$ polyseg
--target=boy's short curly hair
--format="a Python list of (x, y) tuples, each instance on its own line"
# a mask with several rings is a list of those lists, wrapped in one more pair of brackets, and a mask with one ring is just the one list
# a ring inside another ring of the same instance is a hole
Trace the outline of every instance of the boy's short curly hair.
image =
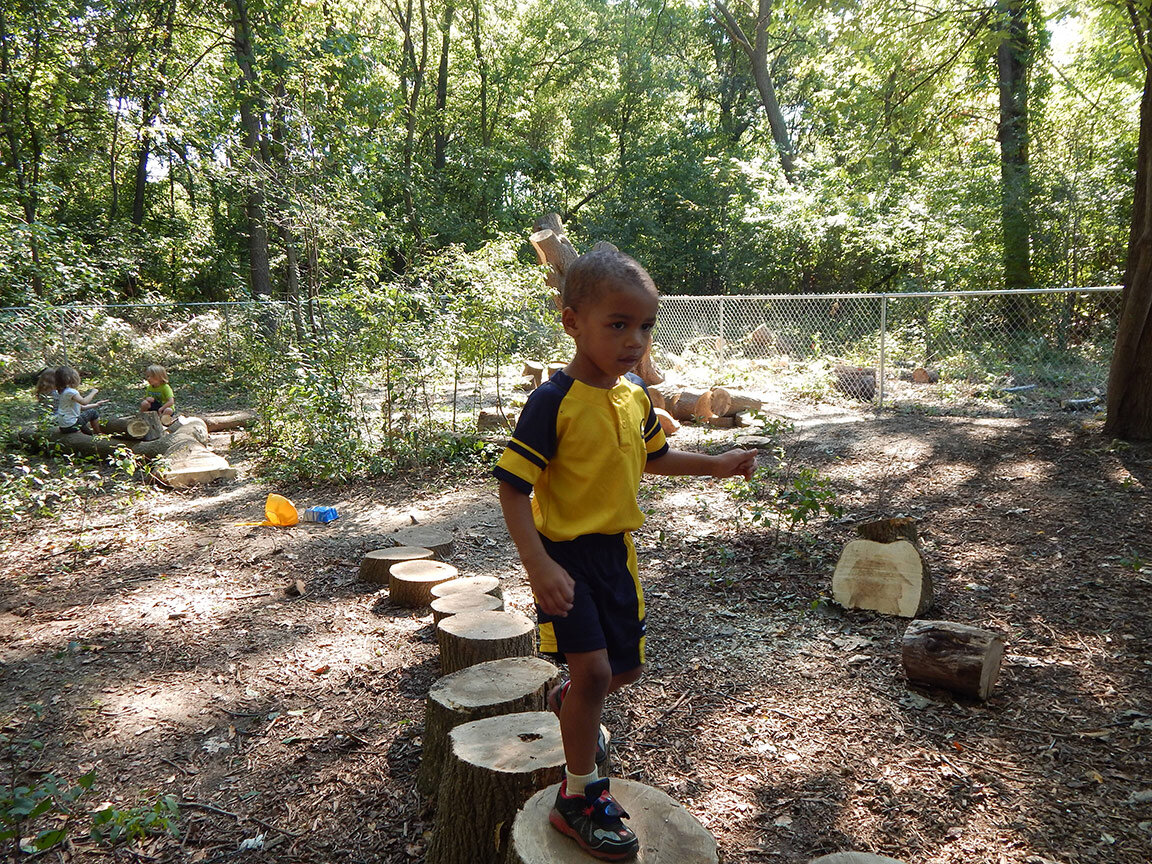
[(147, 367), (145, 371), (145, 378), (155, 378), (159, 380), (163, 383), (168, 383), (169, 379), (169, 375), (163, 366), (156, 364), (152, 364)]
[(659, 292), (652, 278), (641, 264), (630, 256), (615, 249), (603, 249), (589, 252), (579, 256), (567, 269), (562, 295), (562, 306), (577, 309), (580, 304), (594, 302), (610, 290), (625, 288), (639, 288), (657, 296)]

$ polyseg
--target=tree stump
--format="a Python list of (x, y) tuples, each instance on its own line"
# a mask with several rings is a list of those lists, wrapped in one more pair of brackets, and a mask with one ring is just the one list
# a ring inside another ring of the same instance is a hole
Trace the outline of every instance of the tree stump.
[(536, 361), (525, 361), (523, 366), (522, 375), (529, 378), (533, 389), (541, 386), (544, 369), (544, 364)]
[(655, 410), (659, 411), (662, 410), (666, 410), (666, 402), (664, 396), (659, 390), (654, 387), (649, 387), (647, 390), (650, 402)]
[(809, 864), (904, 864), (899, 860), (869, 853), (853, 852), (841, 852), (823, 856), (809, 862)]
[(427, 548), (410, 546), (397, 546), (384, 549), (374, 550), (366, 554), (361, 561), (359, 574), (361, 579), (370, 582), (381, 584), (387, 584), (389, 580), (389, 570), (393, 564), (405, 561), (431, 559), (434, 555), (433, 551)]
[(933, 601), (933, 583), (930, 570), (920, 549), (915, 519), (895, 518), (862, 524), (856, 528), (863, 539), (849, 542), (845, 547), (836, 566), (832, 580), (832, 591), (835, 601), (846, 608), (858, 608), (915, 618), (929, 609)]
[(681, 428), (679, 423), (663, 408), (655, 408), (654, 412), (666, 436), (673, 434)]
[(416, 786), (424, 795), (432, 795), (438, 788), (448, 745), (448, 734), (457, 726), (487, 717), (545, 710), (547, 692), (559, 675), (557, 668), (546, 660), (536, 657), (513, 657), (476, 664), (441, 678), (431, 686), (427, 697), (421, 759)]
[(682, 389), (676, 399), (668, 403), (668, 409), (674, 418), (680, 421), (691, 419), (705, 420), (712, 416), (711, 404), (712, 394), (710, 390), (704, 390)]
[(425, 559), (398, 562), (392, 565), (389, 572), (389, 598), (396, 605), (406, 607), (418, 607), (430, 605), (432, 601), (431, 588), (437, 584), (456, 578), (458, 574), (457, 568), (443, 562)]
[(502, 599), (503, 595), (499, 578), (492, 576), (482, 575), (457, 578), (434, 586), (431, 591), (434, 598), (446, 597), (452, 594), (461, 593), (475, 593), (488, 594)]
[(453, 804), (437, 808), (433, 836), (425, 857), (426, 864), (502, 864), (507, 853), (508, 839), (518, 808), (535, 791), (561, 780), (565, 763), (558, 719), (551, 712), (539, 711), (489, 717), (458, 726), (449, 733), (449, 751), (445, 760), (438, 800)]
[(126, 434), (131, 437), (148, 442), (157, 440), (165, 433), (166, 429), (158, 412), (149, 411), (139, 413), (126, 424)]
[[(636, 860), (645, 864), (718, 864), (719, 855), (715, 839), (685, 808), (660, 790), (624, 779), (611, 778), (611, 793), (631, 816), (626, 822), (636, 833), (640, 843), (640, 849)], [(507, 864), (587, 864), (591, 859), (569, 838), (561, 834), (550, 825), (548, 817), (558, 789), (557, 784), (536, 793), (516, 815), (509, 844)]]
[(711, 388), (711, 397), (710, 408), (713, 414), (717, 416), (731, 416), (730, 412), (732, 407), (732, 394), (726, 388), (715, 386)]
[(763, 405), (762, 400), (749, 394), (732, 391), (727, 391), (731, 400), (729, 407), (729, 413), (734, 415), (742, 411), (758, 411), (762, 409)]
[(837, 366), (835, 371), (834, 387), (847, 395), (863, 401), (873, 401), (876, 387), (876, 375), (874, 369), (863, 367)]
[(902, 639), (902, 661), (909, 683), (946, 689), (952, 692), (982, 700), (987, 699), (998, 675), (1004, 651), (1005, 638), (997, 633), (953, 622), (918, 620), (910, 623)]
[(489, 594), (477, 592), (460, 592), (446, 596), (432, 599), (430, 604), (433, 614), (434, 623), (438, 623), (448, 617), (466, 612), (495, 611), (503, 611), (504, 604), (502, 599)]
[(535, 655), (535, 636), (533, 623), (526, 616), (513, 612), (486, 611), (461, 613), (445, 619), (435, 626), (439, 646), (442, 676), (481, 662), (511, 657), (529, 657)]
[(451, 556), (454, 549), (454, 538), (450, 533), (436, 528), (421, 525), (400, 529), (391, 536), (397, 545), (406, 545), (427, 548), (432, 550), (436, 558), (443, 560)]

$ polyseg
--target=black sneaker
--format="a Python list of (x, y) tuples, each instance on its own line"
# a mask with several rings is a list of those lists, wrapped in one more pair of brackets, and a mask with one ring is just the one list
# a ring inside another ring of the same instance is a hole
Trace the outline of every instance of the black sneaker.
[(609, 779), (603, 778), (587, 785), (584, 794), (567, 795), (566, 779), (562, 781), (549, 820), (555, 829), (575, 840), (586, 853), (600, 860), (617, 861), (634, 857), (640, 848), (636, 834), (621, 822), (629, 816), (609, 793)]
[[(563, 700), (571, 684), (570, 678), (551, 690), (547, 696), (548, 709), (559, 717)], [(603, 764), (607, 757), (606, 750), (607, 744), (603, 729), (598, 729), (597, 744), (595, 760), (598, 766)]]

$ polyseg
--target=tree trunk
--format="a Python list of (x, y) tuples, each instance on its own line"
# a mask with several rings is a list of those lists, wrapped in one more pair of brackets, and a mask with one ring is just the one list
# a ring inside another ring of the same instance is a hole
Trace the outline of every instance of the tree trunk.
[(443, 20), (441, 25), (442, 33), (441, 51), (437, 78), (433, 170), (438, 174), (443, 174), (446, 165), (447, 127), (446, 109), (449, 71), (449, 57), (451, 41), (451, 32), (455, 11), (453, 3), (449, 2), (445, 7)]
[[(1108, 380), (1106, 434), (1126, 440), (1152, 440), (1152, 290), (1152, 197), (1149, 193), (1149, 184), (1152, 177), (1152, 64), (1145, 53), (1145, 83), (1140, 108), (1140, 126), (1133, 207), (1121, 309)], [(1134, 19), (1141, 45), (1145, 45), (1149, 27), (1149, 16), (1145, 11), (1143, 20)]]
[[(1032, 49), (1024, 0), (998, 0), (1000, 34), (996, 57), (999, 80), (999, 117), (998, 136), (1001, 154), (1001, 212), (1005, 287), (1012, 289), (1031, 287), (1030, 252), (1031, 216), (1030, 197), (1028, 85)], [(1019, 304), (1026, 302), (1026, 298), (1008, 296), (1005, 300), (1006, 321), (1012, 330), (1026, 330), (1031, 324), (1031, 314)]]
[(478, 663), (510, 657), (527, 657), (535, 655), (535, 627), (526, 616), (512, 612), (471, 612), (452, 616), (435, 625), (439, 645), (442, 674), (446, 675)]
[(431, 686), (427, 697), (420, 766), (417, 781), (417, 789), (424, 794), (433, 796), (438, 788), (451, 730), (463, 724), (488, 717), (525, 712), (545, 711), (547, 691), (559, 674), (555, 666), (546, 660), (534, 657), (513, 657), (476, 664), (441, 678)]
[(430, 605), (433, 599), (431, 588), (438, 584), (454, 579), (460, 574), (457, 568), (443, 562), (426, 559), (415, 559), (394, 563), (389, 570), (389, 599), (395, 605), (403, 607), (425, 607)]

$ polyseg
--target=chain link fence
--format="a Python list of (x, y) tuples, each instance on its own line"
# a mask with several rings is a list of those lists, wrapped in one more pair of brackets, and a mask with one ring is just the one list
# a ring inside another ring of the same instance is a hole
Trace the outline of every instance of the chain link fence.
[[(912, 294), (662, 297), (653, 353), (658, 368), (688, 384), (728, 386), (784, 399), (845, 400), (885, 409), (978, 414), (1101, 404), (1121, 298), (1118, 286), (1038, 291), (991, 291)], [(464, 413), (483, 406), (484, 374), (500, 383), (498, 366), (468, 370), (470, 396), (464, 393), (452, 320), (417, 324), (390, 319), (388, 309), (359, 302), (326, 301), (297, 304), (279, 302), (122, 304), (101, 306), (19, 307), (0, 309), (0, 374), (20, 381), (46, 366), (67, 363), (100, 380), (101, 388), (136, 392), (144, 366), (159, 362), (179, 378), (183, 402), (189, 409), (208, 410), (244, 404), (253, 376), (254, 349), (264, 363), (280, 364), (288, 376), (300, 358), (321, 344), (332, 354), (357, 352), (364, 368), (375, 368), (382, 377), (402, 368), (412, 402), (449, 402)], [(555, 343), (555, 358), (571, 347)]]

